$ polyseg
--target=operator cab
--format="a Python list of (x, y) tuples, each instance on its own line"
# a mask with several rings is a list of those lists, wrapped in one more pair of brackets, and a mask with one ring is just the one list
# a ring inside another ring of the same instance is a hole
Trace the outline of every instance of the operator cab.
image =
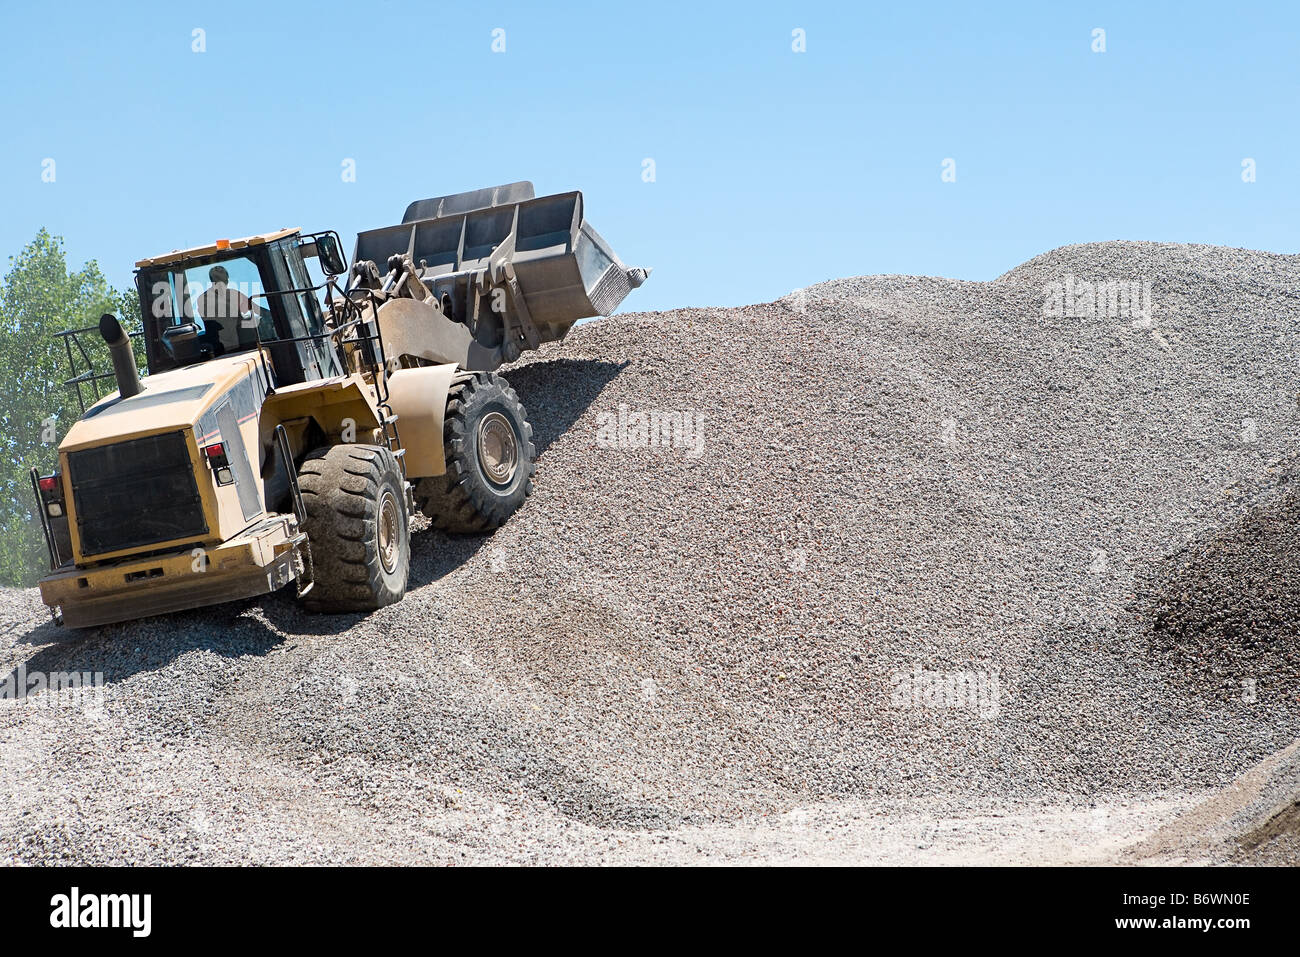
[(220, 240), (211, 245), (176, 252), (138, 262), (136, 278), (145, 335), (147, 361), (150, 374), (265, 347), (277, 386), (339, 376), (344, 369), (327, 327), (317, 292), (324, 284), (313, 281), (305, 260), (320, 257), (326, 273), (337, 269), (337, 237), (331, 233), (303, 236), (296, 228), (235, 240)]

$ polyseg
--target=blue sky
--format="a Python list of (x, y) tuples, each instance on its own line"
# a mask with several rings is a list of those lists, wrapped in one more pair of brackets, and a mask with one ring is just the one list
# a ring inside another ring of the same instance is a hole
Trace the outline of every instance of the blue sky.
[[(127, 285), (135, 259), (175, 248), (292, 225), (340, 230), (349, 251), (356, 230), (395, 223), (412, 199), (529, 178), (541, 193), (583, 189), (589, 218), (627, 262), (657, 270), (624, 308), (652, 309), (765, 301), (824, 278), (875, 273), (912, 273), (986, 280), (1039, 253), (1066, 243), (1116, 239), (1200, 242), (1294, 252), (1300, 207), (1297, 105), (1300, 101), (1300, 7), (1294, 4), (1082, 3), (996, 4), (736, 3), (320, 3), (6, 4), (0, 17), (4, 147), (0, 152), (0, 259), (14, 255), (43, 226), (64, 237), (72, 263), (96, 258), (114, 285)], [(1106, 53), (1092, 53), (1093, 28), (1105, 29)], [(1244, 158), (1256, 160), (1257, 181), (1241, 181)], [(940, 180), (945, 158), (956, 160), (956, 182)], [(793, 30), (806, 31), (806, 53), (792, 51)], [(192, 52), (194, 29), (205, 30), (206, 53)], [(491, 51), (496, 28), (505, 29), (505, 53)], [(45, 159), (55, 160), (55, 182), (41, 181)], [(356, 182), (342, 181), (345, 159), (355, 160)], [(645, 159), (655, 161), (655, 182), (642, 180)]]

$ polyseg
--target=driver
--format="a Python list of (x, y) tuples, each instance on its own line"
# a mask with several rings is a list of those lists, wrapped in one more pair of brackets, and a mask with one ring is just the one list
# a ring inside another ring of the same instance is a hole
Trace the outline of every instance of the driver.
[(223, 265), (215, 265), (208, 271), (212, 286), (198, 297), (197, 306), (200, 316), (206, 325), (212, 321), (219, 326), (218, 338), (226, 352), (237, 351), (242, 348), (240, 330), (245, 316), (251, 314), (253, 318), (248, 321), (254, 324), (260, 319), (260, 309), (238, 290), (229, 288), (229, 273)]

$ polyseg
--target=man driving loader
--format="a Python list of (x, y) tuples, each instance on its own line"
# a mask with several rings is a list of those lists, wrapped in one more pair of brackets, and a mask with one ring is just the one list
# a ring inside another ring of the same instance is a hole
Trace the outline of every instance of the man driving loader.
[(218, 339), (225, 352), (236, 352), (255, 344), (254, 330), (261, 319), (261, 310), (249, 298), (239, 291), (229, 287), (229, 274), (225, 266), (218, 264), (210, 269), (208, 275), (213, 285), (198, 297), (196, 306), (206, 330), (216, 330)]
[[(353, 262), (364, 264), (342, 289), (336, 280), (352, 274), (333, 230), (307, 234), (293, 227), (137, 260), (136, 286), (149, 375), (142, 383), (130, 337), (116, 316), (102, 315), (98, 331), (111, 355), (117, 392), (97, 399), (60, 441), (58, 472), (30, 475), (52, 569), (40, 582), (42, 598), (71, 627), (87, 627), (272, 593), (293, 582), (307, 609), (330, 613), (371, 611), (400, 600), (409, 585), (411, 519), (417, 509), (444, 533), (484, 535), (506, 522), (532, 492), (537, 447), (524, 405), (498, 368), (544, 343), (560, 341), (580, 318), (610, 314), (649, 271), (626, 267), (586, 221), (579, 191), (536, 198), (529, 182), (416, 201), (397, 225), (359, 233)], [(313, 282), (309, 260), (316, 259), (327, 283)], [(323, 312), (317, 294), (325, 290), (330, 310)]]

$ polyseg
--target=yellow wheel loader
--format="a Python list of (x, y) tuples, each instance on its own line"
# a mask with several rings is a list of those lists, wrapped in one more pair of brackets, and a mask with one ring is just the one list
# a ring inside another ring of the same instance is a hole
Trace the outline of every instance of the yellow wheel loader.
[[(292, 584), (308, 608), (328, 612), (368, 611), (401, 599), (408, 585), (410, 514), (417, 507), (449, 533), (484, 533), (503, 524), (531, 492), (535, 452), (525, 408), (496, 369), (545, 342), (562, 339), (578, 319), (610, 313), (649, 271), (625, 266), (586, 220), (578, 191), (541, 197), (525, 182), (414, 202), (399, 224), (360, 233), (349, 270), (336, 232), (290, 229), (173, 252), (136, 263), (142, 329), (129, 335), (114, 315), (101, 316), (97, 330), (108, 346), (114, 372), (97, 372), (85, 328), (62, 333), (83, 413), (60, 443), (58, 472), (31, 475), (52, 569), (39, 583), (43, 599), (69, 627), (93, 626), (264, 594)], [(139, 377), (132, 337), (142, 337), (149, 375)], [(117, 391), (99, 398), (99, 382), (115, 381)]]

